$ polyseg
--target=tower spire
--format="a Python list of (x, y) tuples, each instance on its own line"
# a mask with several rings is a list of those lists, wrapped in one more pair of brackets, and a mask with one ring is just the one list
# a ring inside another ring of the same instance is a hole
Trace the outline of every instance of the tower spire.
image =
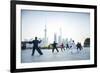
[(45, 23), (44, 34), (44, 46), (47, 46), (48, 41), (47, 36), (47, 28)]
[(47, 32), (46, 23), (45, 26), (45, 31), (44, 29), (45, 35), (45, 41), (47, 37)]

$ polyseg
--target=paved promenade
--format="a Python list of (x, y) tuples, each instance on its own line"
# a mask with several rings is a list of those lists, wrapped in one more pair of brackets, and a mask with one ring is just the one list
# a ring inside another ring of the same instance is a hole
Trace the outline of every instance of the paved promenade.
[(58, 50), (59, 50), (58, 54), (55, 49), (54, 53), (53, 54), (51, 48), (50, 50), (46, 49), (42, 49), (43, 55), (39, 55), (35, 49), (35, 53), (33, 57), (32, 55), (31, 57), (32, 49), (28, 49), (24, 50), (21, 51), (21, 62), (24, 63), (40, 62), (45, 62), (58, 61), (63, 61), (76, 60), (86, 60), (90, 59), (90, 48), (83, 48), (83, 50), (74, 52), (71, 52), (73, 51), (68, 49), (64, 51), (61, 51), (60, 47)]

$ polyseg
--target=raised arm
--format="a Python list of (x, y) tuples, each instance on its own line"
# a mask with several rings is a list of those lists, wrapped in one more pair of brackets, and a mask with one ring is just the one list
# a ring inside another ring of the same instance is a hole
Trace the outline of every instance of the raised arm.
[(40, 43), (41, 43), (42, 40), (37, 41)]

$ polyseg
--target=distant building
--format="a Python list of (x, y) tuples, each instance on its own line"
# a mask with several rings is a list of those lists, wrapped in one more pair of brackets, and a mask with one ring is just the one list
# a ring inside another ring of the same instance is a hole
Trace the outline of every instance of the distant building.
[(57, 44), (57, 35), (58, 34), (54, 33), (54, 40)]
[(62, 41), (62, 30), (60, 26), (59, 32), (58, 41), (58, 45), (61, 45)]
[(22, 41), (21, 44), (21, 49), (32, 49), (33, 45), (32, 43), (28, 43), (31, 41)]
[(90, 38), (86, 38), (84, 42), (84, 47), (90, 47)]
[(26, 49), (26, 43), (25, 42), (21, 42), (21, 47), (22, 49)]
[(47, 47), (48, 45), (48, 41), (47, 32), (47, 28), (45, 23), (44, 34), (44, 38), (43, 38), (41, 43), (40, 46), (43, 47)]
[(58, 39), (58, 45), (61, 45), (62, 41), (61, 40), (61, 36), (59, 34)]

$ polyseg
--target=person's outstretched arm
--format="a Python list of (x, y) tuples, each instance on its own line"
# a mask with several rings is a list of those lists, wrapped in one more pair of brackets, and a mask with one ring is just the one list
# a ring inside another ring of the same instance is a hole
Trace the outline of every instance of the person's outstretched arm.
[(34, 42), (32, 41), (28, 41), (29, 44), (32, 44)]
[(42, 40), (37, 41), (40, 43), (41, 43)]

